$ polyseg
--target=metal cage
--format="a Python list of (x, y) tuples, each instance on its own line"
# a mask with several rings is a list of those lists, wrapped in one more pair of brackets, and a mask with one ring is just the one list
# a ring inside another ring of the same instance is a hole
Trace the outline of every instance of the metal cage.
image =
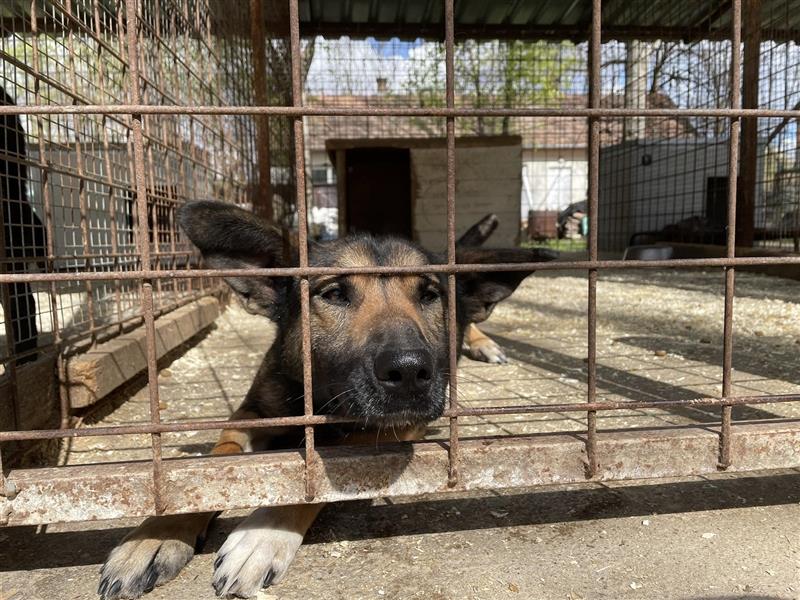
[[(218, 21), (218, 2), (176, 2), (169, 12), (156, 0), (32, 2), (23, 10), (1, 9), (4, 29), (32, 34), (21, 59), (0, 47), (0, 58), (36, 81), (24, 106), (9, 101), (0, 107), (5, 126), (24, 116), (40, 147), (24, 161), (5, 153), (46, 182), (41, 226), (28, 213), (19, 226), (39, 232), (38, 255), (6, 258), (1, 278), (8, 306), (32, 284), (49, 291), (56, 347), (73, 339), (59, 326), (58, 295), (76, 285), (90, 305), (74, 336), (96, 335), (102, 328), (122, 326), (134, 301), (145, 331), (150, 415), (148, 423), (112, 427), (32, 429), (0, 431), (0, 443), (105, 435), (150, 434), (151, 461), (0, 471), (0, 524), (19, 525), (448, 491), (510, 487), (557, 482), (643, 478), (798, 466), (800, 427), (792, 419), (732, 424), (733, 406), (800, 401), (800, 394), (739, 396), (732, 394), (734, 284), (737, 267), (800, 265), (798, 255), (737, 256), (737, 209), (754, 202), (736, 193), (739, 185), (755, 178), (751, 130), (761, 118), (790, 123), (800, 119), (799, 109), (762, 107), (743, 84), (753, 72), (752, 37), (759, 29), (754, 0), (733, 0), (725, 17), (708, 15), (718, 28), (647, 27), (611, 20), (607, 31), (602, 0), (587, 3), (588, 29), (510, 26), (456, 29), (456, 0), (428, 3), (434, 26), (397, 25), (402, 35), (443, 35), (444, 93), (442, 105), (414, 106), (329, 105), (304, 101), (302, 37), (324, 31), (312, 24), (301, 30), (301, 2), (266, 3), (277, 12), (273, 46), (264, 48), (263, 2), (237, 3), (229, 22)], [(455, 322), (455, 274), (499, 269), (588, 272), (586, 402), (466, 408), (458, 402), (456, 330), (450, 326), (449, 439), (369, 448), (316, 448), (314, 426), (348, 419), (313, 413), (308, 277), (316, 274), (444, 272), (449, 279), (449, 322)], [(445, 123), (447, 262), (427, 267), (321, 268), (308, 266), (308, 204), (304, 120), (317, 118), (414, 118)], [(240, 421), (163, 422), (160, 417), (155, 317), (186, 298), (216, 290), (220, 276), (288, 276), (300, 279), (305, 413), (297, 417)], [(456, 138), (460, 119), (583, 119), (588, 125), (587, 257), (544, 264), (456, 264)], [(605, 260), (600, 253), (600, 189), (603, 123), (636, 119), (706, 119), (724, 123), (726, 158), (724, 257), (650, 261)], [(598, 400), (597, 327), (597, 285), (600, 274), (611, 270), (719, 268), (725, 275), (721, 395), (682, 400), (614, 402)], [(586, 105), (509, 107), (458, 105), (455, 62), (457, 35), (586, 40)], [(727, 39), (730, 81), (724, 105), (691, 107), (611, 106), (603, 103), (601, 52), (603, 37), (623, 34), (631, 37), (690, 36)], [(295, 208), (300, 250), (299, 267), (221, 271), (197, 267), (173, 223), (177, 203), (205, 195), (220, 196), (290, 225)], [(291, 425), (305, 428), (305, 446), (299, 451), (162, 461), (161, 435), (170, 432), (269, 426)], [(584, 432), (463, 440), (458, 426), (468, 416), (556, 412), (586, 414), (587, 426)], [(717, 424), (656, 430), (598, 431), (597, 414), (603, 411), (684, 406), (722, 407)], [(78, 182), (69, 207), (78, 218), (59, 223), (52, 181), (63, 175)], [(89, 52), (105, 57), (86, 66), (103, 65), (102, 87), (88, 95), (77, 59)], [(63, 30), (66, 47), (50, 54), (63, 61), (48, 68), (38, 34), (49, 30)], [(286, 80), (265, 81), (262, 76), (268, 56), (287, 56)], [(47, 148), (44, 130), (63, 127), (68, 131), (56, 150)], [(72, 228), (74, 251), (58, 250), (57, 228)], [(12, 381), (21, 356), (10, 344), (6, 364)], [(19, 339), (23, 326), (11, 324), (6, 317), (7, 340)], [(16, 264), (44, 261), (44, 272), (32, 273)], [(281, 146), (292, 164), (269, 164)], [(279, 168), (290, 166), (295, 175), (279, 181)], [(332, 23), (324, 32), (346, 31), (346, 23)], [(279, 215), (274, 194), (290, 207)], [(383, 477), (388, 465), (398, 467), (391, 481)], [(181, 50), (169, 41), (179, 39), (187, 46)], [(77, 45), (92, 40), (83, 55)], [(795, 29), (781, 34), (794, 40)], [(370, 34), (367, 25), (353, 30)]]

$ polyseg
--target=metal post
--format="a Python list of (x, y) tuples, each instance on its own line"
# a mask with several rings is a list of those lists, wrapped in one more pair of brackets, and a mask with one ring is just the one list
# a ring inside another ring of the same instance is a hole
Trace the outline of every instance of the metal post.
[[(298, 216), (299, 263), (301, 268), (308, 266), (308, 235), (307, 204), (305, 180), (304, 131), (302, 113), (293, 118), (295, 161), (296, 189), (296, 199)], [(308, 278), (304, 277), (300, 280), (301, 302), (302, 339), (303, 368), (304, 412), (305, 416), (313, 416), (313, 399), (309, 285)], [(301, 53), (298, 0), (289, 0), (290, 40), (292, 90), (292, 106), (302, 107), (303, 85), (301, 67)], [(308, 424), (305, 428), (305, 457), (306, 497), (309, 502), (316, 496), (315, 476), (318, 459), (314, 444), (314, 427)]]
[[(600, 118), (596, 117), (589, 117), (588, 136), (589, 161), (588, 168), (588, 209), (589, 227), (588, 250), (590, 261), (598, 261), (598, 218)], [(596, 367), (597, 307), (597, 281), (598, 273), (596, 269), (589, 269), (588, 274), (587, 339), (587, 402), (591, 404), (596, 401), (597, 380)], [(601, 91), (600, 73), (601, 53), (601, 0), (593, 0), (592, 9), (592, 23), (589, 50), (589, 108), (599, 108)], [(598, 471), (597, 450), (597, 416), (595, 411), (588, 411), (587, 416), (587, 438), (586, 443), (587, 465), (587, 477), (594, 477)]]
[[(273, 221), (273, 208), (272, 197), (269, 119), (268, 115), (259, 115), (255, 117), (256, 127), (256, 145), (258, 180), (258, 185), (253, 198), (253, 209), (256, 214), (269, 221)], [(253, 73), (254, 98), (256, 105), (265, 106), (269, 104), (266, 75), (267, 76), (265, 19), (263, 8), (263, 0), (250, 0), (250, 9)]]
[[(740, 118), (733, 118), (730, 124), (729, 155), (729, 173), (728, 180), (726, 257), (731, 259), (735, 258), (737, 211), (737, 176), (739, 164)], [(735, 267), (731, 265), (725, 268), (725, 290), (724, 307), (722, 395), (723, 399), (731, 397), (731, 382), (733, 343), (733, 306), (735, 290)], [(730, 98), (731, 108), (741, 109), (741, 63), (740, 54), (742, 30), (742, 0), (734, 0), (732, 9), (731, 34), (731, 81)], [(720, 439), (719, 467), (726, 470), (731, 464), (731, 434), (732, 406), (724, 405), (722, 409)]]
[[(449, 358), (449, 402), (450, 410), (453, 414), (449, 420), (450, 434), (448, 462), (448, 485), (452, 487), (457, 485), (459, 480), (459, 448), (457, 382), (457, 364), (459, 349), (457, 345), (456, 326), (456, 277), (454, 273), (448, 273), (448, 303), (447, 321)], [(455, 243), (455, 208), (456, 168), (455, 141), (455, 117), (449, 115), (446, 120), (446, 153), (447, 175), (446, 187), (447, 251), (447, 264), (451, 267), (456, 264)], [(445, 0), (445, 13), (446, 105), (451, 110), (455, 105), (454, 89), (455, 85), (454, 50), (454, 0)]]
[[(736, 212), (738, 217), (735, 245), (747, 248), (752, 247), (754, 242), (754, 221), (756, 198), (758, 154), (758, 117), (748, 117), (743, 119), (741, 126), (741, 159), (739, 169), (740, 178)], [(740, 14), (740, 23), (743, 28), (738, 35), (744, 43), (744, 57), (742, 86), (733, 88), (732, 93), (736, 94), (736, 104), (732, 104), (732, 108), (758, 109), (761, 32), (760, 24), (761, 0), (741, 0), (739, 8)], [(739, 46), (734, 46), (733, 51), (738, 53)], [(739, 78), (739, 70), (732, 73)], [(741, 62), (737, 56), (737, 64), (741, 67)]]
[[(138, 232), (138, 250), (143, 270), (148, 271), (152, 270), (147, 212), (147, 194), (142, 115), (134, 112), (131, 116), (131, 128), (133, 139), (133, 155), (136, 189)], [(145, 324), (147, 359), (148, 389), (150, 404), (150, 420), (153, 425), (160, 423), (160, 416), (157, 365), (153, 309), (152, 284), (148, 279), (142, 277), (141, 303)], [(139, 86), (140, 82), (139, 67), (138, 32), (138, 0), (126, 0), (126, 12), (125, 16), (127, 39), (130, 92), (131, 102), (138, 105), (141, 101)], [(153, 473), (153, 496), (155, 512), (160, 515), (165, 509), (163, 501), (163, 477), (161, 439), (161, 433), (151, 433)]]

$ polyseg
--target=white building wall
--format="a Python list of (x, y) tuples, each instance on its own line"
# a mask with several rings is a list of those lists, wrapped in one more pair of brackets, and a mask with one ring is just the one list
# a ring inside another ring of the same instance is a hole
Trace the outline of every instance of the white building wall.
[[(647, 144), (630, 160), (631, 209), (628, 222), (634, 233), (640, 231), (657, 231), (668, 225), (691, 216), (701, 216), (705, 214), (707, 179), (711, 177), (726, 177), (728, 170), (728, 141), (720, 141), (715, 143), (677, 144), (664, 143), (656, 144)], [(644, 153), (650, 154), (652, 161), (651, 165), (644, 165), (641, 159)]]
[(561, 211), (572, 203), (585, 200), (587, 196), (588, 174), (588, 166), (585, 150), (580, 148), (568, 149), (527, 149), (523, 151), (522, 188), (520, 207), (521, 219), (527, 219), (529, 210), (544, 211)]
[[(634, 233), (657, 231), (668, 225), (693, 216), (705, 216), (708, 179), (712, 177), (728, 177), (728, 143), (727, 139), (711, 140), (684, 140), (649, 142), (639, 141), (602, 148), (600, 158), (599, 225), (599, 244), (602, 251), (623, 251)], [(761, 206), (762, 185), (758, 185), (756, 205)], [(763, 165), (759, 160), (758, 173), (762, 173)]]
[[(460, 235), (475, 223), (489, 213), (495, 213), (499, 219), (499, 226), (487, 243), (487, 247), (508, 247), (517, 245), (520, 227), (521, 162), (521, 146), (517, 144), (504, 146), (462, 147), (456, 149), (456, 236)], [(414, 237), (423, 247), (433, 251), (442, 251), (446, 249), (446, 153), (444, 148), (411, 148), (413, 200), (413, 215)]]

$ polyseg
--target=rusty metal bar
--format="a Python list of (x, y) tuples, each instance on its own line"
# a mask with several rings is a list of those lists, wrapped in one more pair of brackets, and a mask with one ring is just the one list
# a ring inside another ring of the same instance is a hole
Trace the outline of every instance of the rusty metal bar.
[[(739, 165), (740, 119), (734, 118), (730, 123), (728, 150), (729, 163), (727, 209), (726, 258), (731, 259), (735, 258), (736, 234), (737, 189)], [(722, 397), (729, 397), (731, 393), (731, 381), (733, 346), (733, 309), (735, 290), (735, 265), (725, 266), (725, 283), (723, 339)], [(733, 0), (731, 23), (731, 79), (730, 100), (731, 108), (741, 108), (741, 53), (742, 0)], [(731, 463), (731, 432), (732, 406), (724, 405), (722, 409), (719, 446), (719, 468), (728, 469)]]
[[(158, 186), (155, 177), (155, 168), (152, 145), (148, 144), (145, 155), (146, 155), (148, 179), (148, 197), (147, 210), (148, 228), (146, 232), (149, 246), (151, 246), (151, 260), (153, 254), (159, 247), (158, 208), (160, 199), (151, 192), (156, 190)], [(160, 299), (162, 295), (162, 278), (155, 278), (156, 290), (156, 299)], [(161, 270), (161, 260), (153, 260), (153, 268), (157, 271)], [(167, 160), (167, 153), (165, 150), (163, 159)], [(157, 306), (155, 302), (153, 306)]]
[(79, 281), (84, 279), (105, 280), (133, 280), (167, 278), (219, 278), (236, 276), (289, 277), (306, 277), (323, 275), (372, 274), (392, 275), (411, 274), (507, 271), (537, 271), (586, 270), (590, 269), (605, 270), (710, 268), (722, 268), (727, 266), (748, 267), (787, 265), (800, 265), (800, 256), (789, 256), (659, 260), (647, 261), (602, 260), (592, 261), (586, 260), (570, 261), (476, 264), (463, 263), (454, 265), (440, 264), (417, 266), (313, 267), (288, 267), (233, 269), (145, 270), (118, 272), (93, 272), (79, 271), (68, 273), (34, 273), (0, 274), (0, 283), (23, 281)]
[[(308, 267), (308, 234), (307, 203), (305, 181), (304, 132), (302, 114), (297, 114), (293, 120), (295, 158), (296, 198), (298, 221), (299, 263), (301, 268)], [(300, 279), (302, 340), (304, 405), (304, 414), (307, 418), (313, 415), (313, 395), (309, 291), (308, 277)], [(303, 82), (301, 68), (301, 55), (298, 0), (289, 0), (290, 43), (292, 91), (293, 106), (302, 107)], [(317, 456), (314, 445), (314, 427), (308, 424), (304, 430), (305, 440), (305, 497), (308, 502), (316, 496), (315, 484)]]
[[(256, 119), (256, 157), (258, 177), (258, 186), (253, 203), (254, 212), (270, 222), (273, 217), (273, 202), (272, 197), (269, 119), (267, 115), (258, 115)], [(266, 41), (264, 6), (264, 0), (250, 0), (250, 13), (253, 69), (253, 86), (255, 105), (268, 105)]]
[[(131, 128), (133, 139), (133, 157), (135, 176), (138, 231), (137, 242), (141, 263), (147, 270), (151, 270), (151, 264), (148, 221), (147, 194), (142, 114), (131, 114)], [(141, 302), (146, 328), (148, 386), (151, 424), (155, 425), (160, 422), (157, 376), (157, 360), (153, 317), (152, 284), (139, 273), (141, 281)], [(140, 90), (138, 36), (138, 0), (126, 0), (126, 11), (125, 15), (127, 42), (129, 79), (131, 100), (135, 104), (140, 103)], [(163, 512), (163, 475), (161, 465), (161, 442), (160, 433), (154, 432), (151, 436), (153, 492), (152, 496), (156, 514)]]
[[(447, 264), (452, 267), (456, 264), (455, 237), (456, 152), (455, 145), (455, 117), (448, 116), (446, 122), (446, 213), (447, 235)], [(447, 327), (448, 333), (449, 403), (451, 411), (458, 411), (457, 393), (457, 366), (459, 351), (456, 333), (456, 273), (448, 273)], [(454, 26), (454, 0), (444, 0), (445, 42), (446, 106), (451, 109), (455, 107)], [(459, 444), (458, 419), (457, 414), (449, 419), (448, 485), (452, 487), (457, 485), (459, 476)]]
[[(37, 137), (39, 153), (39, 163), (44, 211), (44, 223), (46, 234), (46, 249), (47, 255), (45, 263), (47, 272), (53, 272), (55, 268), (55, 231), (53, 213), (53, 203), (49, 181), (50, 168), (45, 146), (44, 121), (41, 115), (36, 118), (37, 128)], [(58, 307), (58, 292), (56, 282), (51, 280), (49, 290), (52, 328), (54, 333), (54, 346), (59, 350), (62, 339)], [(40, 75), (41, 67), (38, 44), (37, 13), (38, 9), (36, 1), (31, 0), (31, 26), (32, 66), (35, 73)], [(63, 389), (59, 389), (60, 428), (66, 428), (70, 423), (70, 409), (67, 395)], [(61, 352), (57, 352), (57, 370), (60, 383), (65, 380), (65, 366)], [(40, 86), (36, 85), (34, 92), (34, 101), (37, 106), (41, 106), (42, 100)]]
[(800, 110), (788, 109), (679, 108), (675, 109), (659, 108), (581, 108), (577, 107), (557, 108), (480, 108), (458, 107), (454, 108), (438, 107), (415, 108), (407, 107), (358, 107), (302, 106), (173, 105), (167, 104), (86, 104), (76, 105), (20, 106), (0, 105), (0, 114), (103, 114), (108, 115), (130, 114), (149, 115), (153, 114), (168, 115), (264, 115), (291, 117), (304, 116), (355, 116), (446, 117), (613, 117), (621, 118), (634, 117), (684, 117), (724, 118), (747, 117), (780, 118), (800, 118)]
[[(598, 218), (600, 126), (599, 117), (590, 117), (588, 131), (588, 148), (589, 152), (588, 175), (588, 215), (589, 223), (588, 252), (590, 261), (598, 261)], [(587, 320), (587, 404), (596, 402), (597, 390), (597, 289), (598, 269), (589, 269), (588, 275)], [(601, 54), (601, 33), (602, 13), (601, 0), (593, 0), (589, 51), (589, 108), (598, 108), (601, 102), (601, 85), (600, 76)], [(595, 411), (588, 411), (587, 416), (587, 434), (586, 441), (587, 475), (592, 478), (598, 470), (597, 451), (597, 416)]]
[[(117, 224), (116, 203), (114, 194), (115, 190), (111, 159), (111, 153), (106, 124), (106, 116), (102, 114), (101, 129), (102, 143), (108, 190), (107, 198), (111, 233), (111, 252), (114, 256), (113, 270), (118, 270), (120, 266), (118, 258), (118, 231)], [(105, 82), (105, 63), (102, 53), (103, 44), (98, 43), (97, 61), (99, 73), (99, 86), (101, 96), (106, 97)], [(95, 26), (94, 35), (98, 40), (102, 40), (99, 0), (93, 0), (93, 11)], [(114, 281), (114, 298), (116, 313), (119, 319), (122, 315), (121, 292), (121, 286), (119, 281)], [(118, 331), (122, 330), (121, 322)]]
[[(69, 87), (63, 84), (38, 70), (36, 66), (29, 66), (24, 62), (5, 52), (0, 51), (0, 59), (10, 64), (31, 76), (36, 78), (40, 85), (45, 84), (60, 92), (77, 103), (81, 103), (87, 105), (89, 104), (88, 99), (81, 96), (77, 97), (73, 95)], [(46, 105), (48, 108), (60, 105)], [(31, 33), (35, 31), (38, 35), (38, 30), (32, 30)], [(31, 41), (31, 45), (38, 42)], [(61, 105), (64, 106), (74, 106), (72, 105)]]
[[(124, 470), (113, 464), (11, 471), (8, 478), (18, 492), (12, 501), (6, 501), (7, 521), (9, 525), (29, 525), (60, 521), (81, 521), (152, 515), (150, 466), (145, 462), (129, 463)], [(302, 451), (262, 452), (255, 461), (253, 456), (241, 455), (166, 460), (164, 464), (166, 482), (164, 499), (167, 514), (302, 503), (306, 501)], [(352, 448), (323, 447), (318, 450), (320, 468), (316, 501), (333, 501), (444, 492), (454, 489), (446, 484), (449, 453), (439, 441), (415, 442), (412, 451), (406, 443)], [(585, 443), (580, 434), (549, 434), (543, 435), (462, 440), (461, 452), (464, 457), (457, 490), (490, 490), (585, 481), (585, 468), (580, 456)], [(605, 432), (597, 447), (600, 468), (594, 480), (607, 481), (709, 474), (717, 470), (718, 433), (709, 427), (695, 426), (646, 430)], [(732, 470), (739, 471), (800, 467), (800, 430), (795, 423), (779, 424), (746, 424), (738, 427), (731, 443), (737, 459)]]
[[(166, 145), (163, 140), (150, 136), (145, 131), (144, 136), (150, 146), (156, 146), (165, 151), (171, 152), (177, 156), (186, 159), (191, 160), (193, 164), (200, 166), (212, 173), (221, 177), (227, 174), (215, 169), (212, 165), (197, 158), (193, 147), (190, 155), (181, 151), (176, 147)], [(58, 110), (62, 106), (56, 105), (46, 105), (57, 110), (41, 112), (36, 110), (19, 112), (19, 111), (0, 112), (0, 114), (54, 115), (65, 114), (77, 115), (98, 114), (107, 118), (113, 115), (113, 112), (96, 113), (79, 110), (73, 111), (64, 111)], [(75, 177), (75, 172), (69, 169), (60, 168), (54, 165), (50, 167), (52, 172)], [(146, 111), (136, 114), (161, 114), (183, 116), (192, 114), (188, 108), (184, 113), (165, 113)], [(101, 177), (94, 177), (89, 174), (85, 174), (86, 181), (91, 183), (104, 184), (105, 180)], [(41, 166), (36, 161), (28, 159), (19, 162), (31, 166)], [(128, 190), (127, 183), (113, 184), (117, 189)], [(123, 123), (119, 120), (108, 119), (127, 128), (127, 123)], [(216, 111), (207, 114), (214, 116), (228, 113), (221, 113)], [(35, 108), (35, 105), (26, 105), (26, 108)], [(237, 112), (233, 115), (249, 114)], [(0, 152), (0, 157), (8, 156)], [(120, 113), (124, 115), (133, 113)], [(0, 105), (1, 108), (8, 105)]]
[[(3, 465), (2, 450), (2, 445), (0, 445), (0, 499), (1, 499), (7, 496), (7, 487), (9, 485), (6, 479), (5, 470)], [(7, 522), (7, 510), (3, 508), (3, 504), (0, 504), (0, 525), (5, 525)]]
[[(113, 252), (78, 253), (62, 256), (54, 257), (54, 261), (65, 261), (91, 259), (112, 259), (128, 258), (132, 264), (136, 258), (136, 254), (129, 252)], [(191, 257), (196, 255), (196, 251), (182, 251), (174, 250), (176, 251), (158, 252), (151, 251), (151, 258), (176, 258), (182, 256)], [(14, 258), (5, 258), (0, 260), (0, 263), (7, 262), (39, 262), (43, 259), (31, 257), (24, 258), (22, 257), (18, 259)]]
[[(88, 254), (90, 250), (90, 240), (86, 184), (86, 176), (84, 166), (81, 137), (83, 132), (83, 115), (74, 115), (74, 143), (76, 162), (76, 174), (78, 181), (78, 192), (81, 238), (83, 254)], [(73, 94), (78, 95), (78, 76), (75, 61), (75, 49), (74, 32), (71, 28), (67, 37), (67, 45), (71, 87)], [(87, 308), (89, 328), (95, 329), (95, 309), (92, 282), (88, 280), (83, 283), (87, 298)], [(72, 16), (72, 0), (66, 0), (66, 13)], [(91, 261), (87, 261), (88, 268)], [(92, 343), (96, 342), (92, 338)]]
[[(172, 433), (177, 432), (234, 429), (263, 428), (286, 426), (302, 426), (364, 422), (357, 418), (324, 414), (320, 415), (283, 417), (241, 420), (217, 420), (174, 423), (145, 423), (137, 425), (45, 430), (13, 431), (0, 431), (0, 442), (40, 439), (48, 439), (133, 434)], [(529, 414), (647, 409), (662, 409), (680, 407), (712, 407), (787, 403), (800, 401), (800, 394), (761, 395), (724, 398), (716, 397), (705, 397), (682, 400), (637, 401), (553, 404), (537, 404), (500, 407), (488, 407), (447, 409), (443, 414), (443, 418), (460, 417)]]
[[(60, 9), (59, 14), (65, 17), (65, 21), (67, 21), (73, 25), (85, 35), (91, 36), (92, 32), (88, 25), (75, 16), (69, 4), (65, 6), (55, 0), (51, 0), (50, 4), (54, 5)], [(112, 46), (103, 42), (101, 37), (95, 40), (103, 47), (103, 49), (117, 59), (121, 60), (121, 56), (117, 53), (116, 49)], [(70, 27), (69, 35), (73, 33)], [(34, 24), (33, 17), (32, 19), (32, 25)]]
[[(147, 365), (147, 382), (149, 394), (150, 425), (160, 425), (160, 406), (157, 365), (156, 361), (157, 354), (155, 332), (153, 297), (153, 289), (150, 281), (142, 284), (142, 305), (144, 316)], [(153, 497), (156, 513), (161, 514), (165, 507), (163, 499), (164, 479), (162, 463), (162, 453), (161, 434), (153, 431), (151, 441), (153, 449), (152, 464), (154, 485), (153, 490)]]
[[(42, 167), (42, 159), (36, 160), (29, 159), (25, 160), (21, 160), (17, 157), (12, 157), (0, 151), (0, 158), (6, 159), (10, 158), (15, 160), (21, 164), (38, 168)], [(61, 168), (55, 165), (49, 165), (50, 173), (64, 175), (70, 177), (77, 177), (76, 171), (68, 168)], [(105, 179), (93, 176), (85, 173), (83, 177), (87, 183), (101, 184), (105, 184)], [(114, 184), (114, 187), (121, 189), (127, 189), (126, 185)], [(87, 113), (80, 113), (73, 116), (84, 116)], [(51, 144), (57, 147), (59, 144)], [(71, 254), (68, 258), (72, 258)]]

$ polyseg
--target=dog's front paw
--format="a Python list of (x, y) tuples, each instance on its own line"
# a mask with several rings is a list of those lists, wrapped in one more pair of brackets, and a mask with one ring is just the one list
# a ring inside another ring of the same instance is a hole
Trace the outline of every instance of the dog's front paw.
[(283, 521), (279, 516), (288, 507), (258, 509), (231, 534), (220, 549), (214, 565), (213, 587), (218, 596), (231, 596), (246, 598), (255, 596), (259, 590), (281, 580), (285, 574), (303, 540), (303, 533), (285, 527)]
[(494, 341), (487, 337), (485, 337), (466, 345), (467, 355), (473, 360), (496, 364), (504, 364), (508, 362), (507, 358), (501, 347)]
[(193, 556), (200, 535), (205, 531), (202, 521), (203, 515), (176, 515), (150, 518), (125, 538), (110, 554), (100, 572), (101, 577), (98, 592), (103, 600), (130, 599), (138, 598), (155, 587), (173, 579)]

